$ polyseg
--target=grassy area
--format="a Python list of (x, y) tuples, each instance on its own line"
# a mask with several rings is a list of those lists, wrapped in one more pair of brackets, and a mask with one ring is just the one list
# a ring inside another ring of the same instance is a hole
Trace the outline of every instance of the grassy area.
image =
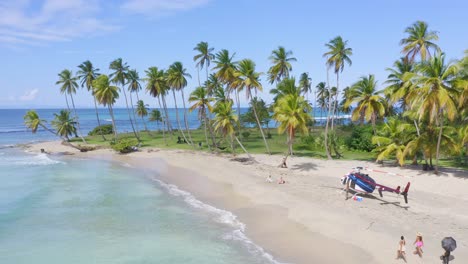
[[(177, 144), (178, 136), (183, 137), (177, 130), (171, 135), (166, 132), (166, 143), (164, 139), (162, 131), (140, 131), (142, 147), (154, 147), (170, 149), (178, 149), (193, 150), (194, 148), (187, 144)], [(246, 149), (251, 153), (262, 154), (266, 153), (266, 149), (259, 130), (252, 128), (244, 128), (242, 132), (248, 131), (251, 134), (247, 137), (243, 137), (241, 132), (239, 138)], [(318, 158), (327, 158), (324, 149), (319, 148), (312, 143), (303, 141), (300, 135), (295, 139), (294, 149), (295, 155)], [(276, 129), (270, 129), (269, 131), (265, 130), (266, 135), (268, 132), (272, 135), (267, 140), (272, 154), (278, 154), (283, 155), (287, 153), (286, 134), (279, 135)], [(367, 152), (351, 151), (341, 148), (343, 159), (364, 160), (372, 160), (376, 154)], [(200, 150), (197, 143), (202, 142), (202, 151), (209, 151), (208, 146), (206, 144), (204, 129), (191, 130), (192, 139), (195, 144), (195, 149)], [(87, 143), (105, 146), (109, 146), (112, 139), (112, 135), (106, 135), (107, 141), (104, 141), (101, 136), (86, 136)], [(221, 148), (220, 152), (225, 153), (231, 153), (230, 144), (218, 135), (216, 140)], [(310, 134), (311, 138), (315, 139), (323, 133), (323, 128), (314, 128)], [(349, 132), (341, 130), (336, 131), (341, 137), (348, 136)], [(133, 137), (133, 133), (119, 134), (119, 138)], [(236, 153), (243, 153), (242, 149), (236, 144), (235, 149)], [(80, 139), (72, 139), (73, 142), (79, 143)], [(211, 140), (208, 134), (209, 144), (211, 144)]]
[[(177, 144), (178, 136), (183, 137), (178, 131), (174, 131), (172, 135), (167, 133), (165, 142), (162, 131), (140, 131), (141, 147), (154, 147), (166, 149), (175, 149), (205, 151), (209, 151), (205, 138), (204, 129), (191, 130), (192, 139), (195, 144), (195, 148), (185, 143)], [(310, 157), (322, 159), (326, 159), (325, 150), (312, 143), (310, 139), (314, 140), (323, 134), (323, 128), (319, 128), (315, 127), (309, 135), (309, 140), (305, 140), (300, 135), (295, 139), (294, 150), (296, 156)], [(251, 134), (247, 137), (243, 137), (241, 132), (239, 138), (244, 146), (250, 153), (257, 154), (265, 154), (266, 150), (259, 130), (254, 128), (244, 128), (242, 132), (248, 131)], [(279, 135), (276, 129), (270, 129), (269, 131), (265, 130), (265, 134), (270, 133), (271, 137), (267, 139), (272, 154), (284, 155), (287, 153), (286, 134)], [(350, 150), (345, 147), (341, 147), (340, 150), (344, 160), (353, 160), (374, 161), (377, 153), (371, 152)], [(468, 169), (467, 160), (461, 162), (455, 157), (440, 159), (440, 166)], [(91, 136), (85, 137), (88, 143), (109, 147), (113, 136), (107, 135), (107, 141), (104, 141), (101, 136)], [(230, 144), (218, 135), (216, 140), (221, 148), (218, 152), (231, 154)], [(348, 127), (338, 127), (336, 131), (337, 135), (342, 139), (350, 136), (351, 132)], [(133, 137), (133, 133), (119, 134), (119, 138)], [(236, 143), (235, 150), (236, 153), (243, 153), (242, 149)], [(82, 141), (77, 138), (71, 140), (78, 144)], [(203, 143), (201, 149), (198, 146), (199, 141)], [(209, 144), (211, 144), (211, 140), (208, 134)], [(406, 164), (412, 164), (409, 159)]]

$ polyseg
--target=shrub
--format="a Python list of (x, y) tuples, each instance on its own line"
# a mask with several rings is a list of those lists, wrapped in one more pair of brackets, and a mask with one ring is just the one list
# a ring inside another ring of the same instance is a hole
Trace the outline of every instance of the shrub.
[(372, 151), (375, 147), (375, 146), (372, 142), (372, 137), (373, 133), (372, 128), (369, 124), (368, 126), (353, 126), (351, 135), (345, 140), (345, 144), (349, 150), (359, 150), (368, 152)]
[(133, 151), (134, 151), (135, 147), (137, 146), (138, 142), (135, 138), (123, 138), (118, 140), (116, 140), (118, 141), (112, 144), (111, 145), (112, 149), (121, 153), (129, 153)]
[(95, 127), (95, 128), (87, 134), (90, 136), (99, 135), (103, 134), (104, 135), (113, 134), (113, 129), (112, 124), (105, 124), (107, 125), (103, 125)]
[(249, 131), (246, 131), (242, 132), (242, 136), (245, 140), (246, 139), (250, 136), (251, 133)]
[(269, 132), (267, 132), (267, 139), (271, 139), (272, 138), (272, 134)]

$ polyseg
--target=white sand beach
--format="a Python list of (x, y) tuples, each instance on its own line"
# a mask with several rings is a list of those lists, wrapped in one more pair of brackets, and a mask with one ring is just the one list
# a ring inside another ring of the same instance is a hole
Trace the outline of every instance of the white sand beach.
[[(72, 156), (111, 160), (126, 163), (133, 167), (154, 170), (155, 177), (189, 192), (205, 203), (233, 212), (246, 226), (247, 235), (282, 263), (405, 263), (401, 260), (395, 260), (397, 247), (401, 235), (405, 236), (407, 244), (407, 263), (441, 263), (439, 257), (443, 252), (439, 242), (446, 236), (453, 236), (458, 242), (453, 263), (467, 263), (468, 256), (468, 172), (444, 168), (439, 176), (414, 168), (402, 168), (391, 166), (384, 166), (369, 162), (334, 160), (330, 161), (299, 157), (288, 157), (288, 168), (278, 168), (282, 156), (253, 155), (258, 163), (247, 163), (232, 159), (231, 155), (218, 155), (200, 152), (142, 148), (137, 152), (121, 156), (106, 148), (83, 153), (54, 141), (34, 144), (28, 147), (28, 151), (37, 152), (43, 149), (52, 155), (66, 152)], [(411, 181), (408, 206), (404, 203), (403, 198), (386, 192), (383, 200), (365, 196), (362, 202), (346, 199), (339, 179), (357, 165), (402, 175), (392, 175), (373, 172), (368, 172), (377, 182), (391, 187), (404, 186)], [(417, 232), (422, 233), (425, 245), (422, 259), (412, 253), (414, 240)], [(285, 178), (286, 184), (276, 184), (280, 177)], [(271, 174), (273, 182), (268, 184), (265, 180)], [(240, 155), (235, 158), (245, 157)]]

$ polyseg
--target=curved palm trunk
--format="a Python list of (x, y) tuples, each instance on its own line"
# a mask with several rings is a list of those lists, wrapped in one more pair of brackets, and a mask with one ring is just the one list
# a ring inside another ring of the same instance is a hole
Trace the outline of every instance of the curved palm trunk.
[(202, 113), (204, 120), (204, 131), (205, 135), (206, 143), (210, 150), (211, 150), (211, 146), (209, 145), (207, 131), (207, 117), (205, 112), (205, 108), (204, 110), (203, 108)]
[[(96, 116), (99, 128), (100, 126), (101, 128), (101, 124), (98, 112), (97, 103), (96, 98), (94, 98), (94, 103)], [(106, 141), (107, 140), (104, 135), (102, 131), (102, 129), (100, 129), (100, 133), (104, 141)]]
[[(141, 142), (139, 137), (135, 129), (131, 115), (130, 110), (128, 106), (128, 99), (126, 95), (125, 89), (126, 88), (122, 88), (123, 91), (125, 99), (127, 112), (128, 112), (128, 116), (130, 121), (133, 132), (135, 136), (139, 143), (140, 142)], [(125, 85), (123, 84), (122, 84), (122, 87)]]
[(337, 89), (336, 92), (335, 99), (333, 101), (332, 112), (331, 129), (332, 130), (334, 130), (334, 121), (336, 113), (338, 97), (339, 93), (339, 72), (336, 72)]
[(216, 150), (217, 150), (217, 146), (215, 137), (213, 129), (211, 125), (210, 119), (206, 114), (205, 112), (205, 116), (207, 121), (206, 120), (209, 130), (211, 139), (212, 139), (213, 148)]
[[(413, 120), (417, 133), (418, 137), (420, 137), (421, 136), (419, 127), (416, 121), (417, 120)], [(422, 154), (423, 152), (423, 157), (425, 161), (426, 166), (428, 163), (426, 155), (426, 154), (423, 150)]]
[(332, 155), (331, 157), (330, 151), (328, 145), (328, 130), (330, 118), (331, 102), (331, 93), (329, 87), (329, 69), (327, 69), (327, 86), (329, 90), (329, 100), (328, 105), (327, 118), (325, 127), (324, 140), (325, 149), (328, 160), (332, 160)]
[(443, 118), (442, 113), (439, 112), (439, 120), (438, 122), (440, 127), (439, 132), (437, 144), (436, 151), (436, 159), (435, 174), (438, 174), (439, 172), (439, 161), (440, 155), (439, 157), (440, 152), (440, 148), (443, 129)]
[(187, 114), (187, 112), (185, 104), (184, 92), (182, 88), (181, 91), (183, 103), (184, 117), (184, 120), (186, 131), (188, 135), (189, 139), (189, 143), (194, 147), (195, 147), (192, 140), (190, 132), (188, 125)]
[(80, 124), (76, 110), (73, 97), (71, 93), (70, 96), (71, 98), (74, 114), (77, 121), (76, 123), (77, 123), (79, 135), (82, 141), (86, 144), (86, 142), (83, 136), (82, 135), (81, 131)]
[[(165, 122), (163, 119), (163, 123), (162, 127), (164, 142), (167, 147), (167, 144), (168, 146), (167, 141), (165, 134), (165, 126), (164, 122)], [(158, 101), (159, 107), (161, 110), (161, 101), (159, 97), (158, 96)]]
[(190, 142), (188, 142), (186, 137), (181, 127), (179, 117), (177, 103), (174, 89), (172, 89), (174, 101), (176, 113), (176, 118), (179, 130), (181, 133), (184, 139), (187, 144), (190, 144)]
[(132, 97), (132, 93), (130, 90), (130, 99), (133, 116), (133, 120), (135, 121), (135, 127), (137, 135), (140, 136), (139, 131), (138, 125), (137, 122), (137, 118), (136, 118), (134, 106)]
[(162, 99), (161, 99), (163, 106), (165, 114), (166, 119), (165, 120), (165, 125), (167, 125), (167, 130), (172, 140), (173, 131), (170, 119), (169, 120), (169, 116), (166, 102), (165, 97), (166, 96), (162, 95)]
[(70, 113), (70, 108), (67, 95), (65, 92), (66, 106), (67, 104), (67, 109)]
[[(144, 125), (145, 129), (148, 133), (149, 135), (150, 133), (150, 132), (147, 127), (147, 124), (143, 116), (141, 116), (142, 122)], [(137, 101), (140, 101), (139, 96), (138, 89), (136, 92)]]
[[(254, 114), (258, 125), (263, 139), (265, 144), (265, 146), (269, 155), (271, 155), (271, 153), (267, 142), (265, 136), (260, 122), (257, 113), (256, 108), (254, 104), (252, 104), (252, 109), (254, 110)], [(252, 97), (252, 95), (250, 90), (249, 88), (249, 93), (251, 99)]]
[(234, 135), (230, 134), (230, 143), (233, 156), (235, 156), (235, 153), (233, 141), (233, 136)]
[(234, 136), (234, 138), (235, 138), (237, 142), (243, 150), (247, 155), (249, 159), (254, 160), (253, 158), (248, 152), (238, 138), (239, 137)]
[(117, 130), (114, 116), (113, 109), (111, 105), (108, 105), (109, 112), (111, 116), (112, 123), (114, 132), (114, 141), (117, 140)]
[(240, 102), (239, 93), (238, 89), (235, 89), (236, 99), (237, 109), (239, 118), (237, 122), (238, 135), (239, 134), (240, 136), (241, 130), (240, 115), (241, 115), (240, 110)]
[(136, 111), (135, 111), (132, 97), (132, 93), (130, 90), (130, 99), (132, 108), (133, 118), (134, 120), (137, 133), (140, 135), (140, 131), (139, 129), (137, 120), (136, 115)]
[(293, 144), (294, 130), (291, 126), (288, 130), (289, 137), (288, 141), (289, 153), (292, 157), (293, 155), (293, 147), (292, 149)]

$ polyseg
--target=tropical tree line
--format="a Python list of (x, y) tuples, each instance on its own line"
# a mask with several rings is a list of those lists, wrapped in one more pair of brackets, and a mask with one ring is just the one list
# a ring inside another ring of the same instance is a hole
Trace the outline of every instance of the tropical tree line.
[[(126, 103), (126, 108), (134, 137), (140, 142), (140, 132), (136, 116), (141, 118), (146, 130), (145, 116), (150, 115), (149, 121), (162, 122), (164, 139), (178, 130), (187, 144), (194, 145), (188, 124), (187, 111), (196, 111), (204, 130), (206, 145), (215, 150), (218, 146), (217, 137), (221, 136), (228, 142), (233, 152), (237, 144), (247, 153), (238, 136), (243, 130), (240, 119), (240, 98), (243, 92), (249, 102), (250, 110), (249, 119), (254, 122), (262, 137), (266, 153), (271, 153), (267, 136), (263, 131), (270, 118), (277, 122), (278, 132), (287, 135), (288, 154), (293, 154), (293, 144), (298, 133), (308, 135), (314, 109), (325, 116), (324, 125), (324, 149), (328, 159), (333, 159), (332, 150), (335, 149), (335, 158), (340, 156), (334, 145), (338, 113), (350, 113), (352, 121), (359, 124), (370, 123), (373, 129), (373, 140), (378, 161), (393, 157), (402, 166), (408, 158), (416, 161), (421, 155), (431, 169), (435, 158), (436, 173), (441, 155), (467, 152), (468, 134), (466, 105), (468, 100), (468, 50), (463, 58), (457, 61), (447, 61), (440, 47), (436, 43), (439, 33), (429, 30), (426, 22), (418, 21), (405, 29), (406, 36), (400, 41), (403, 57), (396, 61), (392, 67), (388, 69), (389, 75), (380, 88), (374, 74), (368, 74), (345, 88), (340, 87), (340, 78), (346, 66), (351, 66), (353, 51), (346, 40), (339, 35), (325, 44), (327, 51), (323, 54), (327, 71), (326, 80), (313, 85), (308, 73), (301, 73), (297, 79), (292, 75), (293, 63), (297, 61), (292, 52), (281, 46), (271, 52), (270, 60), (271, 66), (266, 73), (257, 71), (255, 62), (249, 59), (237, 60), (236, 54), (224, 49), (217, 51), (206, 42), (200, 42), (194, 48), (195, 54), (193, 60), (197, 69), (197, 86), (186, 99), (184, 91), (191, 76), (181, 62), (174, 62), (165, 69), (154, 66), (144, 70), (145, 76), (141, 78), (136, 70), (132, 70), (120, 57), (109, 64), (110, 75), (100, 74), (98, 69), (88, 60), (80, 64), (76, 76), (68, 68), (59, 74), (60, 91), (65, 94), (67, 107), (69, 113), (68, 96), (71, 100), (74, 115), (73, 119), (81, 136), (79, 121), (74, 104), (73, 95), (79, 87), (86, 87), (94, 99), (97, 121), (100, 126), (100, 119), (97, 109), (98, 105), (107, 107), (113, 123), (114, 139), (118, 137), (113, 111), (113, 105), (122, 92)], [(264, 74), (271, 88), (269, 92), (275, 97), (265, 113), (265, 103), (260, 96), (264, 88), (261, 79)], [(149, 113), (148, 105), (139, 99), (139, 92), (143, 89), (154, 98), (158, 108)], [(172, 127), (166, 98), (172, 95), (175, 106), (176, 129)], [(182, 118), (179, 113), (180, 100), (182, 104)], [(330, 78), (330, 69), (335, 78)], [(137, 100), (134, 105), (133, 94)]]

